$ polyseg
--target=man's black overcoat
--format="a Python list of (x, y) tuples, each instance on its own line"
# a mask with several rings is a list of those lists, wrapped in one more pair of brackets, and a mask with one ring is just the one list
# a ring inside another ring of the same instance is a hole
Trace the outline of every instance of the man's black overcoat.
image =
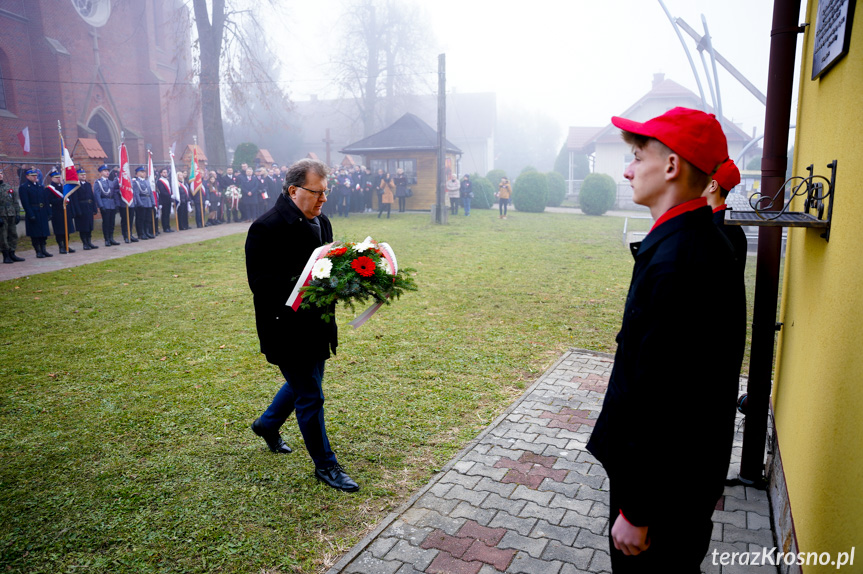
[(745, 340), (745, 289), (732, 252), (713, 222), (711, 208), (703, 207), (672, 218), (652, 230), (641, 244), (633, 244), (635, 262), (609, 385), (602, 409), (587, 448), (606, 468), (621, 509), (629, 521), (638, 526), (657, 524), (672, 516), (700, 510), (709, 517), (723, 489), (732, 447), (738, 380)]
[(310, 222), (289, 198), (280, 193), (275, 206), (266, 212), (251, 225), (245, 245), (247, 276), (253, 294), (257, 328), (261, 349), (268, 362), (279, 365), (297, 361), (326, 360), (337, 348), (337, 327), (334, 317), (328, 324), (321, 318), (323, 311), (316, 307), (295, 311), (285, 304), (310, 255), (317, 247), (333, 241), (332, 225), (325, 215), (318, 216), (321, 228), (320, 241)]

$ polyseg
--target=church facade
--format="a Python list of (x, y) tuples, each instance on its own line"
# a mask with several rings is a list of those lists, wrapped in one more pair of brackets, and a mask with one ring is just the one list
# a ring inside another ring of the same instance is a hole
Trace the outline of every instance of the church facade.
[[(181, 0), (0, 0), (0, 126), (0, 164), (56, 164), (59, 160), (58, 121), (68, 149), (93, 149), (93, 140), (102, 148), (106, 163), (117, 164), (120, 141), (125, 141), (132, 165), (146, 163), (148, 148), (152, 151), (155, 165), (168, 163), (170, 146), (175, 142), (177, 155), (198, 136), (202, 143), (199, 97), (192, 82), (191, 53), (192, 20)], [(17, 135), (28, 128), (31, 148), (26, 155)], [(83, 157), (72, 157), (78, 163), (93, 164)], [(75, 146), (81, 140), (88, 140), (88, 146)]]

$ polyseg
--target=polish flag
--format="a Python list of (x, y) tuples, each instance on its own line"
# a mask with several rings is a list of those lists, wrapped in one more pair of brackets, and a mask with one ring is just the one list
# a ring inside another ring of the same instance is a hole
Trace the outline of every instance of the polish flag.
[(121, 197), (127, 206), (131, 205), (133, 198), (133, 194), (131, 182), (131, 176), (127, 150), (125, 144), (121, 142), (120, 151), (120, 160), (119, 181)]
[(24, 155), (27, 155), (30, 151), (31, 147), (30, 144), (29, 127), (25, 127), (22, 131), (17, 134), (17, 136), (21, 146), (22, 146)]

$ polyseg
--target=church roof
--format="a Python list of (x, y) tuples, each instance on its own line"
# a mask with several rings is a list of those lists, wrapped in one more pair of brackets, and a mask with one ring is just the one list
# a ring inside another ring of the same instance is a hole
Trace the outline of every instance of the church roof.
[[(394, 151), (432, 151), (437, 149), (437, 132), (417, 116), (407, 113), (387, 128), (349, 145), (339, 151), (345, 154), (366, 154), (371, 152)], [(463, 151), (447, 140), (445, 146), (447, 152), (461, 154)]]

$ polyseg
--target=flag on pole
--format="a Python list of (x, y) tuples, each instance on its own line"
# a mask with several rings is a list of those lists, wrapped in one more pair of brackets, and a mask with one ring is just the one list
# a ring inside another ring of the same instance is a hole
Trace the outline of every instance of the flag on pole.
[(171, 165), (171, 172), (170, 176), (171, 178), (170, 182), (172, 199), (179, 204), (180, 200), (179, 187), (176, 172), (174, 157), (174, 149), (176, 142), (172, 146), (170, 151)]
[(189, 177), (191, 184), (191, 192), (193, 196), (197, 194), (198, 190), (203, 188), (203, 180), (199, 169), (197, 157), (197, 144), (193, 148), (193, 160)]
[(155, 176), (152, 159), (152, 152), (148, 151), (147, 178), (155, 200), (155, 205), (158, 205), (158, 194), (156, 188)]
[(121, 143), (120, 150), (120, 164), (119, 177), (120, 195), (127, 206), (130, 206), (133, 200), (133, 192), (131, 182), (131, 175), (127, 150), (125, 144)]
[(61, 158), (63, 189), (64, 199), (73, 193), (80, 187), (80, 183), (76, 168), (69, 152), (65, 145), (61, 131), (60, 136)]
[(17, 134), (18, 139), (21, 146), (22, 146), (24, 155), (27, 155), (30, 151), (31, 147), (30, 145), (29, 126), (23, 128), (23, 130)]

